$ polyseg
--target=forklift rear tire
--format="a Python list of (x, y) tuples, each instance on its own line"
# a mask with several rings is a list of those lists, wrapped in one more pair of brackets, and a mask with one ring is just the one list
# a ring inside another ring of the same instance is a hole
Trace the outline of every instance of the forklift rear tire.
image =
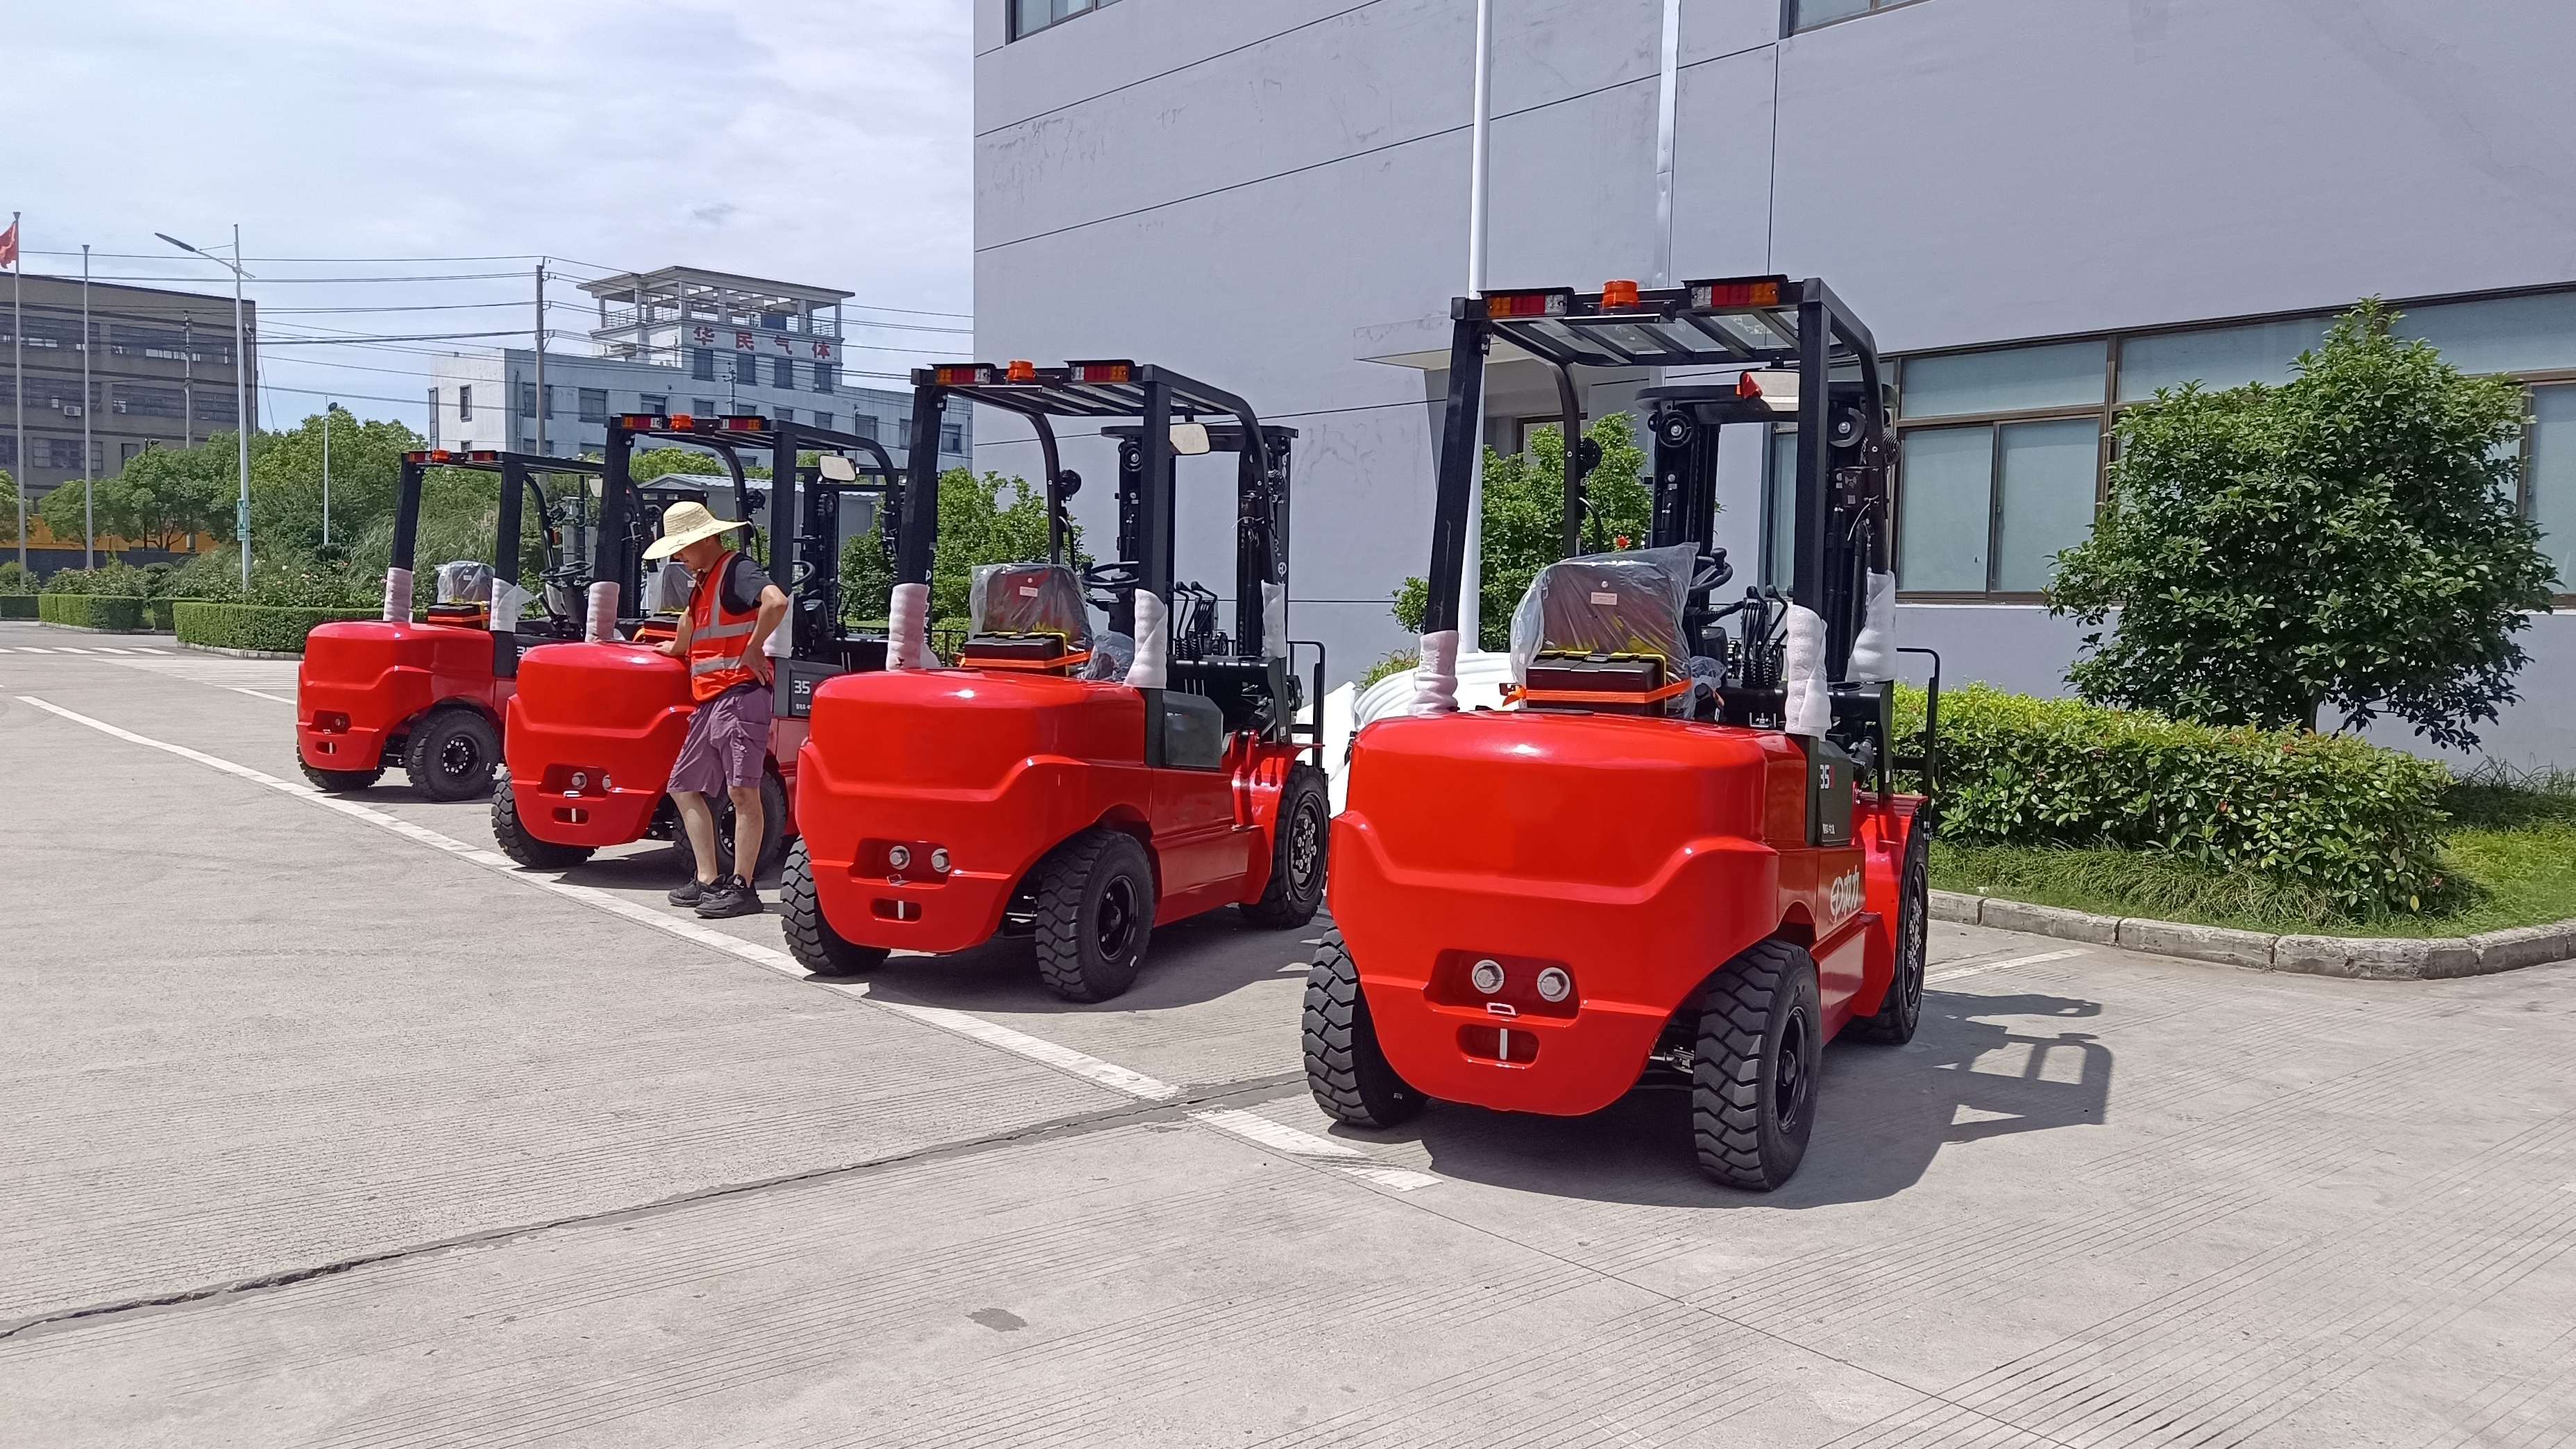
[(1303, 1019), (1304, 1062), (1310, 1090), (1319, 1106), (1334, 1119), (1352, 1126), (1379, 1128), (1395, 1126), (1419, 1113), (1427, 1100), (1397, 1074), (1381, 1050), (1356, 969), (1338, 929), (1328, 929), (1322, 938), (1308, 976)]
[(566, 869), (589, 861), (594, 852), (593, 848), (560, 844), (542, 840), (528, 833), (522, 825), (505, 769), (496, 775), (491, 806), (491, 822), (496, 842), (505, 855), (522, 866), (538, 869)]
[[(787, 845), (790, 809), (783, 781), (773, 772), (764, 771), (760, 788), (763, 805), (763, 834), (754, 874), (756, 879), (783, 868)], [(728, 797), (712, 802), (719, 875), (730, 873), (734, 867), (733, 848), (734, 809)], [(697, 860), (683, 820), (679, 819), (673, 805), (672, 848), (676, 869), (686, 874), (695, 874)]]
[(833, 929), (820, 906), (814, 886), (806, 843), (800, 837), (790, 846), (784, 867), (780, 891), (783, 932), (794, 960), (816, 976), (838, 976), (861, 973), (880, 965), (890, 956), (888, 949), (863, 946), (849, 941)]
[(373, 786), (385, 772), (383, 765), (367, 770), (345, 771), (319, 769), (303, 761), (299, 752), (299, 767), (306, 779), (318, 789), (326, 793), (340, 793), (361, 790)]
[(1722, 1184), (1766, 1193), (1785, 1184), (1797, 1171), (1811, 1133), (1822, 1046), (1820, 999), (1815, 964), (1806, 951), (1786, 941), (1769, 938), (1746, 949), (1722, 968), (1702, 991), (1693, 1080), (1693, 1121), (1697, 1153), (1702, 1170)]
[(1851, 1029), (1858, 1040), (1899, 1045), (1910, 1041), (1919, 1025), (1928, 959), (1928, 832), (1919, 817), (1910, 830), (1898, 884), (1898, 908), (1894, 931), (1894, 972), (1880, 1009), (1873, 1016), (1852, 1022)]
[(1265, 891), (1259, 901), (1238, 905), (1239, 912), (1253, 924), (1278, 930), (1309, 924), (1324, 899), (1329, 839), (1329, 796), (1323, 771), (1303, 762), (1291, 765), (1282, 792), (1275, 823), (1271, 871)]
[(1152, 868), (1143, 846), (1123, 832), (1095, 827), (1058, 846), (1035, 870), (1035, 954), (1043, 985), (1060, 998), (1083, 1003), (1111, 1000), (1128, 990), (1139, 971), (1149, 941), (1157, 900)]
[(488, 720), (473, 708), (458, 706), (434, 711), (410, 731), (404, 761), (412, 786), (431, 799), (446, 802), (482, 797), (491, 791), (501, 752), (498, 734)]

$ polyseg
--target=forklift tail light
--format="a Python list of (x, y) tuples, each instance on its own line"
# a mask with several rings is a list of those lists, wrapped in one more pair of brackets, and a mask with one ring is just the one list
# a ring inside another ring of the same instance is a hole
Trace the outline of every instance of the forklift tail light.
[(669, 425), (672, 420), (660, 414), (648, 413), (617, 414), (616, 422), (618, 426), (630, 430), (645, 430)]
[(753, 432), (765, 430), (769, 425), (768, 419), (760, 415), (726, 415), (719, 420), (719, 425), (724, 431)]
[(1079, 361), (1068, 363), (1072, 381), (1077, 383), (1104, 384), (1126, 383), (1132, 380), (1134, 363), (1123, 360)]
[(1489, 293), (1485, 295), (1486, 314), (1490, 318), (1561, 317), (1570, 312), (1572, 292), (1560, 289), (1547, 291)]
[(411, 464), (421, 464), (430, 461), (430, 453), (425, 450), (406, 451), (402, 456), (403, 462)]
[(1639, 284), (1633, 280), (1611, 280), (1604, 283), (1600, 306), (1603, 311), (1635, 309), (1639, 303)]
[(938, 365), (932, 370), (937, 386), (974, 386), (986, 384), (991, 380), (992, 370), (988, 364), (971, 363)]
[(483, 463), (497, 461), (497, 450), (475, 450), (465, 455), (470, 462)]
[(1692, 309), (1703, 310), (1725, 308), (1770, 307), (1781, 305), (1782, 290), (1786, 280), (1782, 276), (1693, 282), (1687, 284)]

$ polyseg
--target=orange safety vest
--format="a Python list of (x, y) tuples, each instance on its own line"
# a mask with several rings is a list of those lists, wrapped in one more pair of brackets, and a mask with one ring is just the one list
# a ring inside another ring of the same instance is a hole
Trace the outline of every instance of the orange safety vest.
[(757, 602), (750, 611), (735, 613), (726, 608), (722, 596), (724, 579), (737, 553), (728, 550), (717, 564), (697, 580), (693, 588), (688, 615), (691, 632), (687, 656), (693, 697), (701, 703), (715, 698), (727, 690), (755, 680), (744, 660), (757, 617)]

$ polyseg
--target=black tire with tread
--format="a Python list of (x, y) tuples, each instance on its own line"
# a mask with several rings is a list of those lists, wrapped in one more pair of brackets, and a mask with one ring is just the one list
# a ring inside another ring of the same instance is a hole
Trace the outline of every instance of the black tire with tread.
[[(1098, 827), (1075, 836), (1052, 851), (1034, 871), (1035, 955), (1043, 985), (1063, 1000), (1086, 1003), (1115, 999), (1132, 985), (1147, 951), (1157, 899), (1151, 863), (1142, 844), (1122, 832)], [(1105, 912), (1122, 899), (1116, 951), (1102, 949)]]
[[(764, 822), (762, 845), (756, 861), (755, 879), (783, 869), (790, 837), (788, 833), (790, 809), (783, 780), (773, 771), (764, 771), (761, 784)], [(711, 801), (719, 875), (731, 873), (734, 864), (732, 842), (734, 810), (729, 797)], [(676, 805), (671, 848), (678, 870), (694, 876), (697, 861), (683, 820), (676, 818)]]
[(327, 793), (342, 793), (366, 789), (374, 785), (386, 771), (382, 765), (367, 770), (345, 771), (319, 769), (304, 761), (299, 750), (298, 764), (305, 778), (318, 789)]
[(491, 806), (492, 827), (496, 843), (506, 856), (523, 866), (538, 869), (564, 869), (579, 865), (590, 859), (594, 852), (592, 847), (566, 845), (542, 840), (528, 833), (521, 822), (505, 769), (496, 773)]
[[(1822, 1048), (1820, 999), (1814, 962), (1806, 951), (1792, 943), (1774, 938), (1755, 943), (1726, 964), (1702, 990), (1693, 1075), (1693, 1121), (1696, 1150), (1703, 1172), (1725, 1185), (1766, 1193), (1785, 1184), (1798, 1168), (1811, 1133)], [(1797, 1050), (1796, 1084), (1784, 1102), (1780, 1088), (1783, 1050)]]
[(857, 945), (835, 932), (820, 906), (814, 886), (806, 843), (800, 837), (790, 846), (782, 871), (780, 894), (783, 932), (791, 954), (799, 964), (817, 976), (839, 976), (861, 973), (881, 965), (890, 955), (887, 949)]
[(501, 744), (498, 732), (479, 712), (468, 706), (452, 706), (433, 710), (410, 729), (403, 764), (413, 787), (432, 800), (447, 802), (478, 798), (490, 793), (500, 762)]
[[(1301, 761), (1290, 766), (1275, 820), (1271, 872), (1261, 899), (1237, 906), (1240, 914), (1253, 924), (1277, 930), (1309, 924), (1323, 902), (1328, 866), (1330, 815), (1328, 784), (1322, 770)], [(1304, 871), (1296, 869), (1299, 855), (1312, 852)], [(1300, 840), (1303, 833), (1310, 831), (1312, 837)]]
[(1381, 1128), (1395, 1126), (1419, 1113), (1427, 1099), (1403, 1080), (1387, 1061), (1380, 1047), (1355, 964), (1338, 929), (1328, 929), (1320, 942), (1307, 981), (1303, 1019), (1303, 1049), (1307, 1079), (1316, 1103), (1329, 1115), (1350, 1126)]
[(1859, 1040), (1898, 1046), (1910, 1041), (1919, 1025), (1928, 959), (1928, 830), (1918, 815), (1911, 829), (1900, 869), (1898, 892), (1898, 915), (1893, 932), (1896, 973), (1877, 1013), (1851, 1022), (1848, 1031)]

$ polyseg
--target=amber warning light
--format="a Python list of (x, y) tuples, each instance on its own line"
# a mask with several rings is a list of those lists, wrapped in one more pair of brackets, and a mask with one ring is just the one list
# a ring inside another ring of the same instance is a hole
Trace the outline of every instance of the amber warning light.
[(1013, 383), (1028, 383), (1036, 381), (1036, 369), (1032, 362), (1025, 360), (1013, 360), (1008, 363), (1006, 371), (1006, 380)]

